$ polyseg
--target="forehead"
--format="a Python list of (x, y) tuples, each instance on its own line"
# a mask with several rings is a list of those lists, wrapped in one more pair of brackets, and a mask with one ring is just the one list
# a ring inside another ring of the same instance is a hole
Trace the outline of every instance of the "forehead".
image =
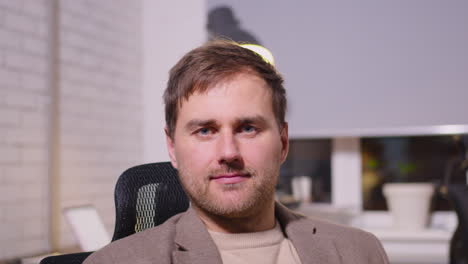
[(243, 115), (262, 115), (266, 117), (270, 116), (274, 117), (273, 111), (271, 90), (266, 82), (261, 78), (254, 74), (248, 73), (241, 73), (221, 81), (213, 85), (206, 90), (201, 92), (197, 91), (182, 101), (178, 108), (179, 115), (177, 123), (188, 118), (212, 118), (234, 116), (237, 118)]

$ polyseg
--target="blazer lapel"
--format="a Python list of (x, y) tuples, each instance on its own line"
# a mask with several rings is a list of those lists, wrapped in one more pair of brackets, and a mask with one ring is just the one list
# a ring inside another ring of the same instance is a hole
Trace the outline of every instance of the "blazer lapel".
[(316, 264), (341, 264), (342, 262), (333, 239), (327, 236), (321, 236), (319, 231), (311, 219), (307, 219), (303, 216), (298, 215), (291, 212), (286, 208), (280, 204), (276, 204), (275, 214), (283, 229), (283, 231), (293, 244), (303, 264), (309, 263)]
[(207, 230), (205, 226), (192, 208), (189, 208), (187, 212), (180, 219), (176, 226), (175, 243), (177, 248), (172, 252), (173, 263), (178, 264), (222, 264), (222, 260), (218, 250)]
[[(320, 235), (320, 231), (311, 220), (293, 213), (280, 204), (276, 204), (275, 211), (276, 216), (284, 232), (294, 245), (303, 264), (343, 264), (333, 239), (325, 235)], [(193, 209), (189, 208), (176, 225), (175, 238), (176, 249), (172, 252), (173, 264), (222, 264), (222, 260), (218, 250), (206, 228)]]

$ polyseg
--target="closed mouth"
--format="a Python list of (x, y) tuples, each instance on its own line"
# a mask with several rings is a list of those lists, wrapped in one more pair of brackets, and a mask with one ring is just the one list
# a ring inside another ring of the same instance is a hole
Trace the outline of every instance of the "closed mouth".
[(210, 180), (222, 179), (237, 178), (237, 177), (248, 178), (250, 177), (250, 174), (246, 173), (230, 173), (226, 174), (222, 174), (213, 176), (210, 176)]

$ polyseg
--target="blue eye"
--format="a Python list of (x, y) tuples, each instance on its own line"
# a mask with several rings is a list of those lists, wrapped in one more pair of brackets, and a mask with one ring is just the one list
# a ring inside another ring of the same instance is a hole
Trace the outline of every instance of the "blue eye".
[(206, 135), (211, 131), (207, 128), (203, 128), (199, 130), (198, 133), (204, 135)]
[(251, 133), (256, 132), (257, 130), (254, 126), (248, 125), (246, 125), (242, 127), (242, 132)]

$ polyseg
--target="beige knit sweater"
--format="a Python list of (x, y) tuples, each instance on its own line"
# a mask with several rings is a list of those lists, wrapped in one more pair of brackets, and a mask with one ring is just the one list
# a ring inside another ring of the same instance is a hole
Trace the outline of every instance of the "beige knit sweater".
[(276, 223), (275, 228), (266, 231), (250, 233), (231, 234), (209, 231), (210, 234), (218, 248), (222, 258), (223, 264), (244, 264), (248, 263), (263, 264), (299, 264), (301, 263), (295, 248), (289, 239), (285, 238), (278, 223)]

